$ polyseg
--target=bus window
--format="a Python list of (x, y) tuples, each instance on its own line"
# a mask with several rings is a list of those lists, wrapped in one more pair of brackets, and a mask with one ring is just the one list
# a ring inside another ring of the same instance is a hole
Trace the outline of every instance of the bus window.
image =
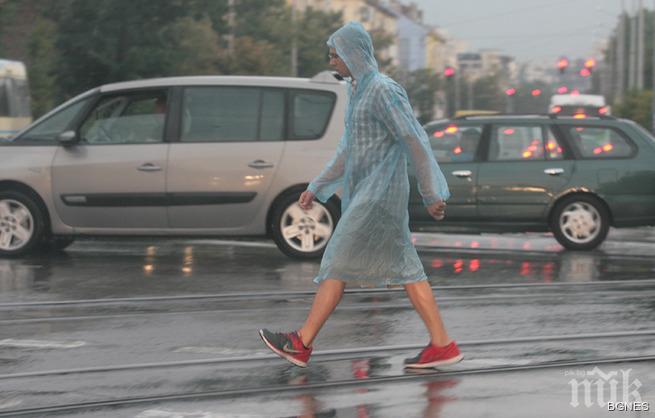
[(0, 60), (0, 139), (8, 138), (13, 136), (20, 130), (29, 124), (32, 120), (31, 116), (30, 99), (26, 71), (24, 66), (21, 62), (4, 60)]

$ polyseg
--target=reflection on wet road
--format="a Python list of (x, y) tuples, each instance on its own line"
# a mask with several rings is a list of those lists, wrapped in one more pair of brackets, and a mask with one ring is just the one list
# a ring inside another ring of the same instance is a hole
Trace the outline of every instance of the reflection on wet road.
[(289, 329), (301, 323), (312, 300), (318, 262), (289, 260), (267, 242), (226, 242), (215, 240), (80, 240), (66, 252), (0, 261), (0, 386), (10, 388), (0, 395), (0, 413), (63, 404), (62, 416), (102, 417), (113, 404), (112, 416), (149, 417), (212, 417), (239, 416), (374, 417), (525, 416), (525, 410), (508, 411), (503, 405), (509, 400), (527, 408), (550, 411), (551, 416), (597, 416), (600, 409), (571, 409), (567, 370), (582, 370), (595, 364), (607, 371), (632, 369), (642, 384), (641, 397), (652, 400), (655, 375), (655, 247), (647, 238), (611, 240), (594, 252), (566, 252), (544, 235), (486, 236), (415, 235), (416, 244), (451, 334), (459, 341), (467, 359), (446, 371), (411, 374), (402, 370), (402, 360), (425, 344), (427, 334), (401, 289), (350, 289), (317, 340), (315, 354), (308, 370), (291, 367), (266, 351), (255, 334), (258, 327)]

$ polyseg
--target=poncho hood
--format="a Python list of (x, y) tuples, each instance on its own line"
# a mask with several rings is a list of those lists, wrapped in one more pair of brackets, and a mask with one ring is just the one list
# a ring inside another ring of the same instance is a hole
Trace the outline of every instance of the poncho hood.
[(341, 59), (343, 60), (350, 71), (354, 79), (361, 80), (366, 76), (373, 72), (378, 72), (378, 64), (374, 56), (374, 50), (371, 38), (369, 34), (359, 22), (349, 22), (332, 34), (329, 38), (327, 44), (330, 48), (334, 48)]

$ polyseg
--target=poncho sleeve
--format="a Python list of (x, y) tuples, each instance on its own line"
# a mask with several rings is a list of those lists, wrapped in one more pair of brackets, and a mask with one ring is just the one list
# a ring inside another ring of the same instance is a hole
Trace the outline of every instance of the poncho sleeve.
[(375, 104), (375, 115), (389, 130), (396, 140), (400, 142), (406, 155), (414, 167), (418, 184), (418, 189), (426, 207), (440, 200), (446, 201), (450, 196), (446, 180), (431, 150), (426, 133), (415, 117), (405, 91), (400, 85), (390, 81), (381, 83), (377, 86), (379, 94), (376, 95)]
[(346, 136), (344, 135), (340, 140), (335, 154), (322, 171), (309, 185), (307, 189), (313, 193), (318, 200), (325, 203), (337, 190), (342, 184), (345, 168), (346, 152)]

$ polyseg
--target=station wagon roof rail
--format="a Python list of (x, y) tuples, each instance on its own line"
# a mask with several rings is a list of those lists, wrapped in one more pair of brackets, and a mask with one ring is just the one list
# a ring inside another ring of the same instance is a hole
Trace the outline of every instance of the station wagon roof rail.
[[(572, 120), (584, 120), (569, 116), (550, 114), (496, 114), (494, 115), (464, 115), (453, 118), (450, 120), (463, 120), (496, 119), (530, 119), (539, 118), (543, 119)], [(602, 115), (600, 116), (586, 116), (584, 119), (590, 119), (617, 120), (618, 118), (608, 115)]]

